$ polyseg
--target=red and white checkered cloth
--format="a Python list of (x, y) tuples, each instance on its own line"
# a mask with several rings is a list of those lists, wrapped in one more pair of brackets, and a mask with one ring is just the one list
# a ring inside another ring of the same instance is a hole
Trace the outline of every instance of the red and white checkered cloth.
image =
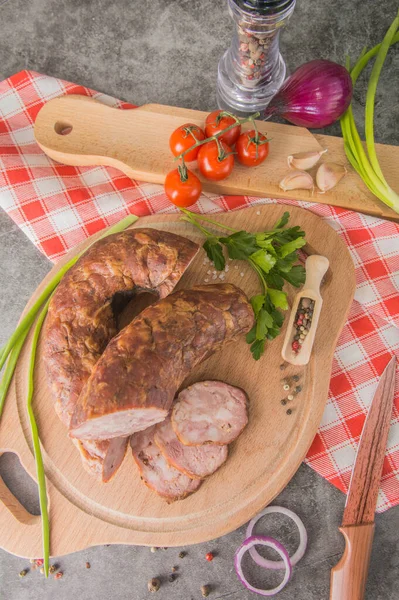
[[(76, 244), (97, 231), (116, 222), (129, 213), (140, 216), (161, 212), (176, 212), (166, 198), (162, 186), (133, 181), (115, 169), (102, 167), (78, 168), (56, 164), (45, 155), (35, 143), (32, 126), (38, 112), (46, 101), (63, 94), (88, 94), (110, 105), (128, 109), (132, 106), (86, 88), (30, 71), (23, 71), (0, 83), (0, 205), (38, 248), (54, 262)], [(347, 243), (356, 267), (357, 289), (354, 302), (335, 352), (328, 403), (318, 432), (305, 461), (321, 475), (343, 491), (347, 491), (361, 431), (380, 376), (391, 355), (399, 355), (399, 226), (391, 222), (320, 204), (278, 200), (285, 204), (298, 205), (315, 213), (327, 221)], [(379, 512), (399, 504), (399, 377), (398, 372), (394, 413), (390, 431), (378, 506)], [(204, 194), (196, 206), (201, 213), (215, 213), (257, 204), (278, 202), (272, 199)]]

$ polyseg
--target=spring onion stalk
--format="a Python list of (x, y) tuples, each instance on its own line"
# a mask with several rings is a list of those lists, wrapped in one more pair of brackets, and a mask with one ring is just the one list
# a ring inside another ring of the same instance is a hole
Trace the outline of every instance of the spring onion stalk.
[(376, 56), (376, 60), (370, 78), (366, 99), (365, 122), (366, 141), (367, 153), (364, 147), (358, 132), (354, 118), (351, 104), (340, 120), (346, 154), (349, 161), (353, 167), (373, 194), (394, 210), (399, 213), (399, 196), (388, 184), (381, 170), (375, 150), (374, 135), (374, 107), (375, 95), (378, 81), (389, 47), (399, 41), (399, 35), (397, 31), (399, 26), (399, 11), (397, 16), (388, 31), (382, 43), (376, 46), (367, 52), (363, 51), (355, 66), (351, 70), (347, 64), (354, 86), (360, 74), (371, 59)]
[[(0, 369), (4, 366), (4, 362), (8, 359), (0, 385), (0, 419), (2, 414), (7, 394), (22, 348), (39, 311), (43, 307), (33, 329), (32, 347), (29, 362), (27, 408), (31, 431), (36, 466), (42, 526), (44, 569), (46, 577), (48, 577), (50, 548), (50, 529), (48, 513), (47, 497), (45, 473), (41, 451), (39, 433), (32, 405), (34, 390), (34, 375), (37, 347), (41, 329), (50, 303), (51, 297), (58, 284), (64, 275), (89, 248), (86, 248), (62, 267), (47, 285), (34, 304), (29, 310), (5, 345), (0, 350)], [(124, 230), (135, 222), (139, 218), (133, 215), (129, 215), (105, 231), (99, 239)]]
[(50, 528), (48, 510), (46, 480), (41, 449), (38, 429), (32, 405), (34, 389), (34, 376), (37, 348), (38, 341), (41, 329), (47, 312), (51, 297), (47, 301), (40, 313), (33, 330), (32, 347), (29, 361), (28, 378), (27, 409), (31, 430), (35, 461), (39, 494), (39, 502), (41, 514), (43, 554), (43, 565), (45, 577), (48, 577), (50, 548)]
[(2, 378), (0, 384), (0, 418), (2, 414), (5, 401), (8, 391), (15, 369), (16, 365), (24, 343), (27, 336), (29, 332), (28, 328), (26, 331), (22, 333), (20, 337), (17, 341), (12, 349)]

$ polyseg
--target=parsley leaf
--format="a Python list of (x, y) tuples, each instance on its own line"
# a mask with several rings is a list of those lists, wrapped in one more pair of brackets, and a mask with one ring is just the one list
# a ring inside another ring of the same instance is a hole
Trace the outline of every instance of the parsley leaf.
[(255, 317), (257, 317), (265, 301), (265, 295), (255, 295), (257, 296), (253, 296), (250, 300), (253, 310), (255, 314)]
[(300, 287), (305, 281), (306, 277), (306, 273), (305, 269), (302, 265), (298, 265), (293, 267), (289, 272), (283, 272), (282, 277), (289, 283), (295, 287)]
[(287, 311), (288, 307), (287, 296), (285, 292), (278, 290), (270, 288), (266, 291), (271, 301), (274, 305), (276, 308), (280, 308)]
[(264, 339), (262, 340), (257, 340), (253, 342), (250, 348), (252, 355), (255, 360), (259, 360), (261, 356), (264, 352), (265, 346), (265, 341)]
[(306, 240), (302, 237), (298, 237), (298, 238), (292, 240), (283, 245), (279, 248), (279, 253), (282, 258), (284, 258), (292, 253), (296, 250), (302, 247), (306, 244)]
[(268, 330), (273, 328), (273, 318), (265, 309), (261, 309), (259, 313), (257, 318), (256, 329), (256, 339), (261, 340), (259, 339), (264, 339), (268, 332)]
[(261, 249), (254, 253), (250, 255), (250, 260), (254, 262), (261, 268), (264, 273), (268, 274), (274, 266), (276, 262), (276, 258), (267, 252), (266, 250)]
[(273, 229), (275, 230), (281, 228), (286, 227), (284, 226), (288, 223), (290, 214), (289, 213), (288, 211), (287, 211), (283, 213), (282, 217), (278, 220)]
[(218, 241), (218, 238), (212, 236), (207, 238), (207, 239), (203, 245), (204, 250), (205, 250), (209, 259), (214, 263), (216, 270), (224, 270), (225, 266), (225, 259), (223, 253), (223, 249), (221, 245)]
[(256, 235), (244, 231), (239, 231), (227, 237), (220, 237), (219, 241), (227, 247), (229, 257), (232, 259), (240, 259), (245, 260), (259, 249), (256, 244)]

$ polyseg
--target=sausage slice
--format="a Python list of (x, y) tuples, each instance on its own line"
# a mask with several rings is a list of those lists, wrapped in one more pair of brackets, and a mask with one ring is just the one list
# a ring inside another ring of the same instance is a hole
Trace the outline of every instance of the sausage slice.
[(169, 417), (156, 426), (154, 439), (157, 446), (168, 463), (183, 473), (192, 478), (202, 479), (212, 474), (226, 461), (228, 454), (228, 449), (227, 445), (221, 445), (207, 444), (199, 446), (186, 446), (181, 443), (174, 432), (169, 415)]
[(141, 432), (134, 434), (131, 438), (131, 445), (133, 457), (138, 467), (141, 478), (147, 486), (169, 502), (182, 499), (186, 497), (197, 490), (201, 484), (201, 481), (197, 479), (192, 479), (167, 463), (154, 441), (155, 427), (152, 427)]
[(231, 284), (217, 284), (178, 291), (146, 309), (111, 341), (94, 368), (85, 388), (78, 400), (71, 420), (70, 431), (71, 436), (80, 439), (107, 439), (124, 436), (143, 430), (165, 419), (171, 406), (177, 390), (183, 381), (197, 365), (212, 354), (251, 329), (254, 317), (251, 305), (242, 290)]
[(247, 406), (248, 404), (247, 397), (244, 391), (220, 381), (205, 381), (196, 383), (180, 392), (172, 412), (172, 426), (179, 440), (184, 444), (190, 446), (196, 446), (209, 443), (218, 444), (229, 444), (238, 437), (248, 422)]
[[(53, 395), (57, 414), (68, 428), (78, 398), (93, 368), (110, 340), (117, 332), (117, 312), (123, 308), (136, 292), (150, 291), (161, 299), (170, 293), (198, 251), (198, 246), (186, 238), (167, 232), (150, 229), (134, 229), (111, 235), (96, 242), (63, 277), (51, 301), (43, 332), (44, 340), (44, 358), (48, 383)], [(99, 446), (83, 444), (78, 445), (83, 460), (91, 472), (102, 474), (103, 481), (111, 475), (123, 459), (122, 450), (127, 445), (123, 441), (106, 445), (104, 438)], [(103, 468), (106, 459), (109, 471), (106, 475)]]

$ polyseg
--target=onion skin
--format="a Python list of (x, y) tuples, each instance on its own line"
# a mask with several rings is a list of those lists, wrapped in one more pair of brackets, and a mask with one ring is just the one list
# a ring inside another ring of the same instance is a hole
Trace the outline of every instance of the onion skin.
[(321, 128), (330, 125), (339, 119), (349, 106), (352, 98), (353, 87), (350, 75), (345, 67), (328, 60), (314, 60), (300, 66), (286, 81), (271, 101), (262, 116), (267, 118), (273, 115), (279, 115), (296, 125), (311, 128)]

